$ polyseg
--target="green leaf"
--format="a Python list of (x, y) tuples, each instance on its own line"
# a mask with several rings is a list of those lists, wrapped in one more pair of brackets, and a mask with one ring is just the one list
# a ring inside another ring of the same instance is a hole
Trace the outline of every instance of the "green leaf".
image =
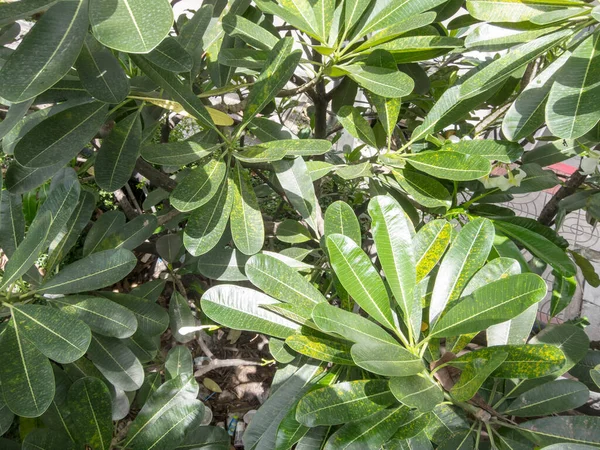
[(183, 239), (180, 233), (174, 234), (167, 234), (162, 236), (157, 239), (156, 243), (156, 247), (158, 255), (165, 261), (171, 264), (178, 261), (183, 245)]
[(308, 229), (297, 221), (292, 219), (286, 219), (276, 226), (275, 231), (276, 238), (284, 243), (297, 244), (307, 242), (313, 239)]
[(507, 345), (485, 348), (470, 352), (456, 359), (452, 360), (449, 364), (454, 367), (462, 368), (477, 358), (488, 359), (494, 354), (498, 352), (503, 352), (508, 354), (505, 360), (491, 375), (492, 377), (507, 379), (511, 378), (526, 379), (539, 378), (555, 372), (564, 364), (565, 360), (563, 352), (557, 347), (550, 345), (530, 345)]
[(439, 404), (432, 412), (431, 420), (425, 431), (428, 438), (432, 441), (438, 444), (441, 444), (457, 435), (464, 434), (465, 432), (469, 432), (469, 426), (463, 415), (465, 414), (460, 414), (461, 410), (456, 410), (452, 407), (446, 404)]
[(13, 413), (7, 406), (4, 398), (0, 396), (0, 436), (5, 434), (11, 427), (15, 417)]
[(50, 241), (64, 231), (67, 223), (77, 206), (81, 193), (80, 185), (75, 171), (71, 168), (63, 168), (54, 176), (50, 187), (50, 191), (41, 207), (39, 208), (38, 213), (40, 216), (50, 211), (52, 218), (48, 233)]
[(95, 98), (103, 102), (116, 104), (124, 100), (130, 92), (130, 84), (125, 72), (119, 61), (110, 51), (99, 44), (93, 36), (88, 34), (84, 41), (83, 47), (75, 64), (79, 78), (84, 88), (88, 92)]
[(568, 306), (576, 293), (577, 285), (577, 281), (576, 277), (564, 277), (555, 273), (551, 302), (551, 308), (550, 313), (552, 317), (555, 317)]
[[(57, 431), (43, 428), (36, 428), (29, 432), (23, 441), (22, 447), (16, 447), (25, 450), (76, 450), (75, 446), (71, 441), (65, 440), (65, 435)], [(13, 447), (6, 447), (9, 450)], [(7, 441), (13, 443), (15, 441)], [(0, 441), (3, 445), (5, 443)]]
[(153, 50), (145, 56), (146, 59), (159, 68), (172, 72), (178, 73), (191, 71), (193, 66), (192, 56), (183, 47), (177, 39), (173, 37), (167, 37)]
[(180, 211), (185, 212), (194, 210), (204, 205), (211, 200), (218, 190), (226, 175), (227, 167), (224, 161), (212, 159), (207, 163), (192, 170), (177, 186), (171, 195), (170, 201), (173, 206)]
[(354, 241), (360, 247), (362, 240), (362, 233), (360, 224), (352, 207), (345, 202), (341, 201), (336, 201), (327, 208), (324, 219), (324, 235), (340, 234), (348, 237)]
[(482, 21), (499, 22), (518, 22), (527, 21), (536, 17), (562, 9), (568, 6), (579, 6), (582, 2), (567, 0), (507, 0), (467, 0), (467, 9), (472, 16)]
[(265, 64), (265, 68), (256, 81), (251, 89), (247, 99), (247, 105), (244, 111), (243, 126), (247, 125), (264, 107), (274, 99), (276, 95), (285, 85), (289, 80), (294, 72), (299, 62), (301, 55), (301, 50), (292, 51), (293, 41), (291, 37), (287, 37), (282, 39), (273, 47)]
[(189, 139), (184, 141), (177, 141), (160, 144), (150, 144), (142, 148), (141, 155), (145, 160), (151, 163), (170, 166), (183, 166), (199, 160), (204, 157), (209, 155), (221, 145), (218, 141), (217, 135), (212, 130), (208, 130), (193, 136)]
[(52, 6), (36, 23), (23, 39), (16, 50), (12, 53), (0, 70), (0, 96), (14, 103), (18, 103), (35, 97), (45, 91), (64, 77), (74, 64), (82, 47), (88, 27), (88, 0), (75, 0), (73, 1), (61, 1)]
[(24, 19), (32, 16), (37, 13), (47, 9), (57, 2), (57, 0), (23, 0), (16, 2), (7, 2), (0, 4), (0, 17), (3, 17), (0, 21), (0, 26), (4, 27), (5, 26), (20, 19)]
[(553, 324), (548, 326), (530, 340), (530, 344), (543, 344), (552, 345), (560, 349), (563, 353), (566, 359), (565, 364), (561, 369), (561, 375), (573, 367), (585, 357), (589, 346), (589, 339), (585, 331), (574, 324), (564, 323), (559, 325)]
[(562, 412), (577, 408), (586, 403), (589, 397), (589, 389), (583, 384), (574, 380), (563, 379), (554, 381), (535, 387), (516, 398), (503, 413), (519, 417), (529, 417), (544, 416)]
[(410, 408), (415, 408), (422, 412), (427, 412), (431, 411), (439, 404), (443, 402), (444, 398), (443, 392), (437, 384), (427, 377), (422, 375), (416, 375), (404, 377), (392, 377), (389, 382), (389, 387), (392, 393), (398, 401)]
[(69, 108), (45, 119), (26, 133), (19, 141), (14, 150), (14, 154), (18, 163), (24, 166), (33, 168), (46, 167), (66, 163), (76, 156), (87, 143), (93, 138), (104, 123), (108, 108), (107, 104), (95, 101)]
[(447, 306), (459, 298), (461, 293), (468, 281), (485, 262), (492, 247), (494, 232), (493, 224), (489, 220), (480, 218), (470, 222), (462, 228), (441, 263), (436, 280), (431, 298), (429, 318), (431, 325), (436, 322)]
[(436, 14), (433, 12), (428, 12), (426, 13), (402, 17), (398, 20), (374, 34), (360, 44), (353, 52), (362, 52), (375, 46), (397, 38), (404, 34), (417, 29), (425, 27), (433, 22), (436, 18)]
[(139, 113), (134, 113), (119, 122), (108, 137), (104, 139), (95, 162), (95, 180), (99, 187), (107, 191), (112, 192), (124, 186), (128, 181), (134, 171), (135, 165), (140, 153), (140, 148), (142, 136), (142, 125)]
[(298, 422), (295, 417), (295, 404), (287, 413), (280, 423), (277, 430), (275, 446), (275, 450), (282, 450), (291, 448), (295, 444), (308, 432), (309, 428)]
[(446, 1), (442, 0), (421, 0), (417, 1), (405, 0), (395, 2), (385, 3), (373, 8), (366, 20), (356, 35), (361, 37), (373, 32), (380, 30), (384, 30), (395, 25), (408, 17), (416, 15), (440, 5)]
[(520, 429), (528, 432), (527, 437), (537, 444), (544, 446), (556, 443), (570, 443), (587, 444), (597, 447), (600, 443), (600, 418), (588, 416), (556, 416), (537, 419), (520, 424)]
[(477, 75), (487, 65), (483, 64), (473, 69), (459, 79), (455, 85), (445, 91), (433, 106), (425, 118), (422, 124), (413, 131), (410, 142), (415, 142), (424, 138), (429, 134), (439, 131), (452, 124), (456, 123), (466, 116), (468, 112), (473, 110), (491, 97), (498, 89), (500, 85), (490, 86), (489, 90), (483, 92), (473, 97), (465, 97), (462, 93), (462, 86)]
[(273, 338), (269, 338), (269, 351), (276, 361), (285, 364), (292, 362), (296, 357), (298, 355), (285, 345), (285, 341), (279, 339)]
[(165, 362), (166, 379), (175, 379), (181, 375), (186, 376), (192, 376), (193, 372), (193, 363), (191, 351), (185, 346), (181, 345), (178, 345), (169, 350)]
[(123, 344), (128, 348), (141, 363), (146, 363), (155, 360), (158, 351), (160, 346), (160, 335), (149, 336), (140, 331), (136, 331), (132, 336), (126, 339), (122, 340)]
[(68, 406), (70, 413), (70, 417), (73, 422), (78, 434), (78, 439), (93, 447), (94, 449), (105, 450), (110, 450), (113, 433), (112, 414), (112, 403), (110, 393), (105, 383), (97, 378), (90, 377), (86, 377), (75, 381), (68, 391)]
[[(0, 124), (0, 139), (4, 138), (7, 134), (17, 126), (28, 112), (34, 100), (35, 99), (31, 99), (20, 103), (15, 103), (11, 104), (4, 120)], [(6, 146), (5, 142), (2, 147)]]
[(374, 132), (369, 123), (362, 115), (359, 109), (353, 106), (345, 106), (341, 107), (337, 114), (338, 119), (340, 123), (349, 134), (367, 144), (373, 147), (377, 147), (377, 144)]
[(518, 194), (541, 191), (552, 188), (560, 184), (560, 181), (554, 172), (550, 170), (544, 170), (537, 164), (523, 164), (521, 168), (527, 175), (521, 182), (520, 187), (513, 187), (507, 192), (511, 194)]
[(424, 367), (422, 360), (399, 345), (394, 345), (385, 343), (369, 342), (361, 342), (356, 344), (352, 348), (351, 353), (355, 363), (364, 369), (379, 375), (392, 376), (411, 376), (423, 371)]
[(321, 450), (329, 434), (331, 427), (326, 426), (322, 426), (309, 429), (307, 433), (298, 443), (296, 450)]
[(559, 140), (535, 148), (525, 153), (522, 158), (522, 162), (525, 164), (535, 164), (542, 167), (546, 167), (558, 163), (565, 161), (576, 156), (582, 152), (582, 149), (576, 140)]
[(25, 339), (18, 324), (11, 320), (1, 336), (0, 341), (4, 353), (3, 362), (0, 366), (0, 380), (3, 396), (7, 406), (13, 413), (22, 417), (38, 417), (48, 409), (54, 397), (55, 391), (54, 377), (51, 365), (47, 358), (29, 341)]
[(545, 297), (547, 288), (543, 279), (535, 274), (529, 273), (507, 277), (483, 286), (461, 300), (438, 320), (432, 330), (430, 336), (443, 337), (449, 337), (477, 332), (485, 329), (492, 325), (498, 324), (514, 318)]
[(279, 152), (284, 151), (286, 156), (312, 156), (326, 154), (331, 148), (331, 142), (323, 139), (283, 139), (279, 140), (271, 141), (260, 143), (259, 146), (267, 150), (271, 150)]
[(450, 242), (452, 231), (452, 227), (446, 220), (433, 220), (424, 225), (416, 234), (412, 244), (414, 248), (416, 275), (416, 282), (419, 282), (425, 278), (437, 264), (444, 254)]
[(76, 296), (68, 296), (66, 297), (52, 299), (52, 303), (58, 305), (62, 311), (76, 317), (83, 322), (95, 333), (110, 337), (114, 337), (122, 339), (129, 337), (137, 330), (137, 321), (135, 315), (127, 309), (109, 300), (100, 297)]
[(231, 239), (231, 233), (227, 229), (220, 240), (213, 249), (199, 257), (197, 263), (197, 268), (198, 272), (210, 279), (225, 281), (243, 281), (247, 280), (244, 271), (244, 267), (249, 257), (230, 245)]
[(202, 311), (214, 321), (231, 328), (258, 332), (285, 339), (300, 329), (300, 325), (264, 309), (261, 305), (278, 305), (278, 301), (266, 295), (251, 289), (230, 285), (221, 285), (212, 288), (205, 292), (202, 298)]
[(293, 159), (289, 159), (273, 162), (272, 165), (278, 180), (288, 199), (301, 216), (318, 236), (320, 232), (322, 219), (320, 206), (315, 194), (314, 187), (304, 160), (301, 156)]
[(343, 365), (354, 365), (350, 352), (351, 346), (347, 343), (339, 342), (314, 336), (298, 335), (292, 335), (287, 338), (285, 342), (290, 348), (299, 353), (318, 360)]
[(529, 63), (537, 57), (556, 45), (561, 41), (569, 37), (573, 33), (569, 30), (562, 30), (539, 38), (513, 48), (509, 53), (494, 61), (462, 83), (460, 90), (460, 94), (462, 98), (473, 97), (490, 90), (491, 87), (496, 86), (507, 79), (513, 72)]
[(24, 337), (30, 341), (47, 357), (59, 363), (70, 363), (84, 355), (90, 343), (91, 337), (90, 329), (81, 321), (59, 310), (40, 305), (14, 305), (11, 309), (13, 319), (21, 330)]
[(533, 79), (523, 90), (512, 104), (504, 117), (502, 125), (502, 133), (511, 141), (518, 141), (525, 138), (533, 133), (544, 124), (546, 118), (545, 113), (546, 104), (552, 87), (556, 79), (557, 75), (568, 60), (572, 53), (567, 51), (554, 61), (542, 72)]
[(431, 420), (431, 414), (413, 410), (408, 412), (403, 423), (394, 435), (392, 439), (409, 439), (414, 438), (419, 435), (422, 436), (421, 432), (424, 430)]
[(596, 33), (583, 41), (575, 50), (558, 72), (549, 94), (546, 106), (546, 118), (549, 129), (556, 136), (566, 139), (577, 139), (592, 129), (600, 119), (600, 114), (595, 107), (597, 93), (600, 86), (600, 76), (593, 69), (600, 59), (600, 33)]
[(329, 163), (322, 161), (308, 161), (306, 162), (312, 181), (314, 182), (322, 178), (333, 170), (335, 166)]
[(278, 161), (282, 159), (286, 156), (286, 151), (282, 148), (267, 148), (261, 145), (246, 147), (241, 151), (234, 153), (235, 158), (243, 162), (253, 163)]
[[(165, 90), (173, 100), (180, 104), (186, 112), (199, 121), (202, 126), (209, 128), (216, 129), (215, 125), (212, 119), (201, 100), (192, 92), (190, 88), (186, 85), (173, 73), (160, 68), (154, 65), (142, 56), (136, 55), (130, 55), (130, 57), (137, 66), (153, 81)], [(160, 0), (161, 2), (167, 0)]]
[(503, 221), (495, 221), (494, 225), (500, 233), (510, 238), (523, 246), (534, 255), (550, 265), (561, 274), (568, 277), (575, 275), (576, 271), (576, 266), (567, 255), (566, 252), (547, 239), (547, 238), (532, 230), (510, 223)]
[(12, 256), (24, 237), (25, 227), (25, 220), (23, 211), (21, 195), (10, 194), (8, 190), (2, 190), (0, 193), (1, 198), (0, 203), (0, 247), (9, 258)]
[(447, 189), (436, 179), (417, 171), (411, 170), (402, 170), (398, 169), (393, 171), (394, 177), (402, 189), (413, 198), (419, 204), (426, 207), (433, 208), (442, 207), (449, 210), (451, 204), (451, 196)]
[(168, 0), (157, 0), (149, 4), (140, 0), (113, 0), (109, 2), (98, 0), (90, 0), (90, 6), (89, 17), (94, 35), (102, 44), (110, 48), (127, 53), (147, 53), (159, 45), (168, 34), (173, 24), (173, 12)]
[(135, 315), (138, 323), (138, 331), (148, 336), (153, 336), (162, 334), (167, 329), (169, 322), (169, 317), (167, 311), (161, 306), (151, 300), (127, 294), (117, 293), (107, 291), (103, 291), (99, 294), (105, 297), (132, 311)]
[(398, 121), (402, 103), (401, 99), (386, 98), (378, 95), (373, 94), (368, 97), (373, 105), (374, 105), (379, 116), (379, 120), (385, 131), (389, 141), (392, 137)]
[(482, 139), (478, 140), (462, 140), (457, 143), (447, 143), (441, 148), (444, 150), (454, 151), (468, 155), (480, 156), (491, 161), (497, 161), (507, 163), (513, 162), (520, 158), (523, 153), (523, 148), (518, 144), (507, 141)]
[(402, 406), (398, 408), (392, 408), (377, 412), (359, 422), (346, 424), (331, 435), (325, 445), (324, 450), (332, 450), (342, 448), (356, 450), (367, 448), (370, 446), (373, 448), (380, 448), (385, 442), (389, 440), (392, 436), (405, 421), (408, 413), (408, 408)]
[(291, 303), (311, 310), (317, 304), (326, 301), (321, 292), (290, 267), (281, 261), (271, 256), (263, 254), (258, 254), (251, 257), (247, 262), (245, 266), (245, 271), (248, 278), (253, 284), (272, 297), (286, 303)]
[(129, 348), (124, 345), (121, 340), (93, 334), (91, 342), (88, 351), (88, 356), (101, 373), (116, 387), (128, 391), (133, 391), (139, 389), (142, 385), (144, 378), (144, 371), (142, 365)]
[(119, 281), (132, 271), (137, 262), (137, 258), (129, 250), (123, 249), (109, 250), (96, 253), (79, 260), (67, 266), (56, 275), (42, 284), (39, 291), (51, 294), (68, 294), (89, 291), (109, 286)]
[(194, 333), (182, 334), (180, 333), (180, 329), (184, 327), (192, 327), (196, 326), (196, 320), (193, 314), (186, 298), (184, 297), (178, 292), (174, 290), (169, 302), (170, 329), (176, 341), (182, 343), (186, 343), (194, 339)]
[(396, 340), (386, 332), (380, 326), (361, 316), (330, 305), (326, 303), (321, 303), (314, 307), (312, 313), (312, 318), (318, 328), (327, 333), (335, 333), (350, 341), (358, 343), (368, 343), (373, 341), (377, 341), (383, 343), (396, 344)]
[(230, 36), (239, 38), (248, 44), (262, 50), (271, 50), (279, 42), (278, 37), (274, 35), (266, 29), (239, 15), (228, 14), (223, 17), (222, 22), (223, 30)]
[(412, 78), (399, 70), (369, 65), (354, 65), (335, 66), (362, 87), (372, 93), (387, 98), (400, 98), (405, 97), (413, 91), (415, 85)]
[(0, 286), (0, 290), (3, 290), (10, 286), (13, 282), (25, 274), (35, 263), (41, 252), (45, 247), (51, 222), (51, 215), (48, 211), (40, 215), (38, 215), (31, 226), (25, 238), (19, 245), (16, 250), (12, 255), (5, 267), (2, 282)]
[(199, 256), (207, 253), (216, 246), (223, 235), (233, 206), (234, 190), (234, 185), (227, 178), (220, 186), (216, 194), (206, 203), (192, 212), (184, 230), (183, 242), (186, 249), (194, 256)]
[(350, 0), (344, 2), (343, 18), (344, 26), (346, 30), (346, 34), (353, 28), (363, 15), (370, 3), (368, 0)]
[(205, 410), (204, 405), (196, 399), (198, 388), (196, 381), (188, 375), (182, 375), (164, 383), (152, 394), (131, 425), (125, 441), (124, 446), (135, 450), (158, 449), (165, 450), (177, 447), (184, 442), (186, 432), (197, 429)]
[[(537, 313), (537, 305), (534, 305), (513, 319), (509, 321), (492, 326), (487, 329), (486, 334), (488, 342), (488, 346), (511, 344), (524, 344), (529, 338)], [(521, 273), (521, 268), (518, 261), (510, 258), (500, 257), (491, 261), (478, 272), (473, 277), (463, 292), (463, 295), (468, 295), (478, 288), (496, 280)]]
[(152, 235), (158, 226), (156, 215), (146, 214), (142, 214), (137, 216), (119, 229), (115, 233), (111, 234), (100, 243), (97, 250), (118, 249), (123, 249), (132, 250), (136, 248)]
[(217, 426), (200, 426), (187, 432), (184, 440), (176, 450), (186, 450), (192, 448), (196, 448), (210, 450), (228, 450), (230, 446), (230, 437), (225, 429)]
[(254, 416), (243, 437), (243, 441), (245, 448), (268, 449), (274, 449), (279, 425), (288, 412), (306, 391), (315, 376), (321, 372), (320, 365), (307, 363), (297, 370), (293, 365), (287, 366), (291, 368), (290, 375), (285, 381), (280, 381), (276, 390), (273, 388), (268, 400), (264, 403)]
[(416, 262), (412, 243), (415, 232), (412, 222), (400, 205), (392, 196), (374, 196), (369, 203), (368, 209), (372, 220), (372, 233), (378, 253), (378, 257), (384, 272), (386, 280), (395, 299), (401, 309), (410, 334), (417, 338), (420, 333), (422, 311), (420, 303), (415, 301), (414, 291), (416, 284)]
[(101, 249), (98, 247), (104, 240), (107, 237), (122, 229), (126, 221), (126, 216), (120, 211), (114, 210), (103, 213), (94, 223), (87, 235), (83, 245), (83, 257), (87, 256)]
[[(67, 255), (75, 245), (79, 239), (83, 231), (87, 227), (96, 204), (96, 197), (92, 192), (85, 190), (81, 190), (75, 209), (70, 216), (65, 226), (54, 238), (50, 244), (48, 251), (49, 255), (46, 266), (48, 271), (52, 271)], [(64, 197), (65, 200), (70, 199), (70, 195)]]
[(491, 163), (485, 158), (478, 155), (470, 155), (453, 151), (437, 150), (439, 151), (427, 151), (411, 155), (406, 161), (415, 168), (435, 177), (445, 179), (456, 181), (463, 181), (476, 180), (489, 174), (491, 170)]
[(467, 363), (463, 368), (460, 378), (450, 391), (452, 397), (459, 401), (468, 401), (474, 397), (488, 377), (505, 361), (508, 356), (507, 352), (499, 351), (490, 354), (488, 359), (480, 358), (476, 358)]
[(340, 383), (314, 390), (302, 397), (296, 409), (296, 419), (301, 423), (309, 427), (324, 425), (336, 425), (363, 419), (395, 403), (395, 399), (388, 388), (386, 380), (360, 380)]
[(433, 35), (401, 36), (393, 40), (374, 46), (371, 50), (378, 51), (385, 51), (391, 54), (396, 64), (407, 63), (429, 60), (443, 55), (459, 48), (463, 47), (463, 40), (453, 37), (440, 36), (435, 34)]
[(231, 214), (231, 233), (234, 241), (239, 251), (246, 255), (252, 255), (258, 253), (262, 248), (264, 241), (264, 225), (260, 209), (256, 195), (253, 189), (248, 171), (242, 168), (240, 164), (236, 164), (235, 170), (233, 174), (234, 190), (233, 204)]
[(372, 177), (372, 166), (370, 162), (363, 162), (365, 163), (354, 164), (338, 167), (335, 174), (345, 180), (352, 180), (365, 177)]
[(177, 38), (186, 51), (191, 54), (195, 61), (198, 56), (198, 54), (202, 49), (203, 44), (202, 39), (208, 28), (214, 9), (212, 4), (206, 4), (197, 9), (193, 17), (189, 20), (181, 27)]
[(465, 39), (465, 47), (472, 51), (477, 51), (490, 52), (508, 49), (516, 45), (531, 41), (539, 37), (555, 31), (560, 27), (530, 28), (524, 27), (516, 30), (506, 27), (506, 24), (493, 25), (488, 23), (478, 25)]
[(331, 264), (342, 285), (360, 306), (365, 311), (373, 318), (383, 325), (393, 330), (395, 329), (389, 298), (385, 287), (381, 278), (368, 257), (360, 247), (351, 239), (342, 235), (335, 234), (327, 236), (327, 247), (329, 252)]
[(136, 287), (130, 291), (130, 294), (133, 295), (151, 300), (156, 302), (159, 298), (166, 285), (166, 280), (157, 279), (142, 284)]

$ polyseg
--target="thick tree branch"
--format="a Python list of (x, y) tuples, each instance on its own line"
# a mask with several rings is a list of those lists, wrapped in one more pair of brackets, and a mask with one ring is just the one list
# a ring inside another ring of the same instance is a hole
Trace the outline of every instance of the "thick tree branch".
[(574, 194), (581, 185), (585, 182), (587, 175), (583, 175), (579, 170), (576, 170), (565, 183), (545, 206), (542, 211), (538, 219), (538, 222), (549, 227), (551, 225), (558, 212), (559, 202), (570, 195)]
[(173, 191), (178, 184), (173, 180), (166, 174), (155, 168), (150, 164), (138, 157), (135, 168), (137, 172), (143, 176), (150, 181), (150, 183), (156, 187), (159, 187), (167, 191)]

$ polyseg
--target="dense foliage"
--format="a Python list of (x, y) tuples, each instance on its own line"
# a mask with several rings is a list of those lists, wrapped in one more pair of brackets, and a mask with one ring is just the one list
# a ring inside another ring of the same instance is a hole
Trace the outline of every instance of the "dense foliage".
[[(278, 368), (269, 397), (244, 433), (246, 449), (471, 449), (594, 448), (600, 446), (600, 419), (576, 410), (588, 402), (591, 390), (600, 392), (600, 352), (589, 349), (584, 319), (547, 325), (536, 314), (549, 289), (541, 275), (549, 269), (553, 281), (548, 318), (556, 318), (566, 309), (583, 278), (594, 287), (600, 283), (591, 263), (559, 234), (566, 215), (584, 208), (591, 225), (600, 219), (599, 153), (594, 149), (600, 142), (600, 8), (587, 0), (198, 0), (195, 10), (173, 17), (177, 0), (21, 0), (0, 3), (0, 133), (3, 169), (0, 202), (0, 246), (3, 255), (0, 288), (0, 447), (31, 449), (229, 449), (230, 437), (218, 426), (201, 426), (205, 410), (194, 373), (197, 341), (220, 326), (265, 334)], [(556, 190), (537, 220), (518, 216), (506, 204), (515, 195)], [(581, 156), (581, 169), (564, 180), (547, 166)], [(188, 276), (202, 290), (202, 301), (192, 301)], [(148, 281), (130, 290), (119, 282), (135, 276)], [(142, 274), (151, 258), (156, 274)], [(157, 303), (168, 283), (170, 299)]]

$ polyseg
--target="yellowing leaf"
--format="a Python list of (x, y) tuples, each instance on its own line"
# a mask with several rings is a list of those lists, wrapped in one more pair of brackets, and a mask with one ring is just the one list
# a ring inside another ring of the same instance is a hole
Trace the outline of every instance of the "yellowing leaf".
[(215, 109), (208, 107), (206, 108), (214, 123), (218, 126), (232, 126), (234, 123), (233, 119), (225, 113)]
[[(142, 100), (187, 117), (194, 117), (186, 111), (180, 103), (173, 101), (164, 99), (148, 97), (129, 97), (132, 98)], [(234, 120), (225, 113), (209, 107), (205, 107), (212, 119), (217, 126), (230, 126), (234, 124)]]
[(213, 392), (220, 393), (222, 392), (222, 390), (218, 384), (213, 380), (209, 378), (204, 378), (203, 383), (204, 386), (208, 389)]

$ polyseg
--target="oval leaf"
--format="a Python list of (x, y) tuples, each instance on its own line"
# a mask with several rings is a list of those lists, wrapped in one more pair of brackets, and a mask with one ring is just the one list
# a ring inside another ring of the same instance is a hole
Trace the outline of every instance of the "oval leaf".
[(91, 333), (89, 327), (79, 320), (59, 310), (40, 305), (14, 305), (11, 310), (13, 318), (25, 337), (31, 341), (45, 356), (59, 363), (70, 363), (80, 358), (86, 352), (91, 340)]
[(110, 1), (98, 0), (90, 0), (89, 18), (94, 35), (100, 42), (108, 47), (127, 53), (148, 53), (161, 43), (168, 34), (173, 24), (173, 12), (168, 0), (156, 0), (150, 3), (139, 0), (114, 0)]
[(124, 249), (119, 249), (115, 250), (108, 250), (96, 253), (75, 262), (64, 268), (54, 277), (42, 284), (39, 290), (51, 294), (67, 294), (90, 291), (111, 285), (119, 281), (132, 271), (137, 262), (135, 255), (128, 250)]

